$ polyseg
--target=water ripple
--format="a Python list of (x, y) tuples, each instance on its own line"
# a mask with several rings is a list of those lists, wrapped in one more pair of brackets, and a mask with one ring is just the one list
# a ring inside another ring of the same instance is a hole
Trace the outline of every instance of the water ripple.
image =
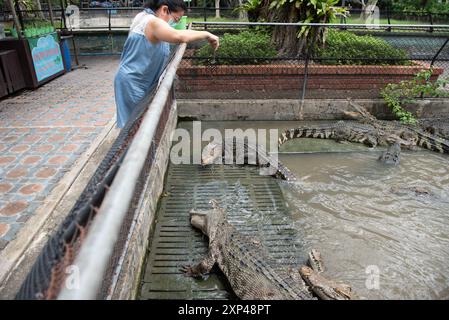
[[(282, 184), (286, 199), (293, 213), (295, 227), (303, 237), (304, 247), (315, 247), (322, 251), (327, 267), (328, 276), (351, 284), (360, 296), (369, 299), (447, 299), (449, 295), (449, 227), (447, 222), (449, 217), (449, 156), (429, 152), (403, 152), (400, 165), (395, 167), (386, 166), (376, 161), (378, 153), (368, 152), (334, 154), (299, 154), (282, 156), (281, 160), (300, 178), (297, 184)], [(376, 266), (379, 271), (379, 289), (369, 289), (366, 284), (369, 275), (365, 272), (368, 266)]]

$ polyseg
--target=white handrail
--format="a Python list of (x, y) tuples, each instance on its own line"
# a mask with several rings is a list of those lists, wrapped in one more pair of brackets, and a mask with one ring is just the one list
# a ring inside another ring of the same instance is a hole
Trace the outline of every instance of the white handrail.
[(348, 28), (352, 27), (357, 28), (371, 28), (375, 27), (384, 28), (411, 29), (427, 29), (431, 28), (438, 29), (449, 29), (449, 24), (441, 25), (436, 24), (432, 25), (416, 24), (418, 25), (408, 24), (342, 24), (320, 23), (306, 23), (298, 22), (294, 23), (272, 22), (241, 22), (237, 21), (233, 22), (203, 21), (193, 21), (191, 26), (198, 25), (205, 25), (242, 26), (295, 26), (297, 27), (302, 26), (340, 28)]
[(106, 194), (98, 213), (95, 218), (71, 270), (77, 271), (70, 275), (70, 285), (64, 284), (58, 297), (59, 300), (74, 300), (95, 299), (102, 282), (104, 274), (113, 251), (114, 246), (118, 238), (121, 227), (131, 202), (135, 188), (155, 135), (158, 124), (172, 86), (177, 68), (183, 56), (186, 47), (185, 43), (180, 45), (172, 60), (166, 69), (165, 75), (148, 109), (139, 128), (119, 169), (109, 190)]

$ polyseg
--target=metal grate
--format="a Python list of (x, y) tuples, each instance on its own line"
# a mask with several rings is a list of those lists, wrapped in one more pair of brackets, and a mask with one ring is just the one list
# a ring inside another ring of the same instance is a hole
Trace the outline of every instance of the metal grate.
[(271, 177), (260, 176), (256, 167), (222, 166), (203, 167), (196, 165), (169, 165), (164, 194), (156, 218), (156, 222), (144, 272), (140, 294), (140, 299), (233, 299), (234, 297), (225, 278), (218, 269), (214, 269), (212, 274), (205, 280), (199, 280), (183, 276), (179, 270), (180, 265), (198, 263), (207, 253), (208, 239), (191, 226), (189, 220), (189, 211), (193, 208), (201, 210), (210, 209), (209, 200), (213, 198), (218, 200), (221, 206), (225, 208), (230, 222), (241, 232), (259, 238), (277, 263), (279, 268), (296, 267), (304, 262), (305, 255), (300, 242), (297, 237), (297, 231), (293, 229), (290, 217), (277, 180)]

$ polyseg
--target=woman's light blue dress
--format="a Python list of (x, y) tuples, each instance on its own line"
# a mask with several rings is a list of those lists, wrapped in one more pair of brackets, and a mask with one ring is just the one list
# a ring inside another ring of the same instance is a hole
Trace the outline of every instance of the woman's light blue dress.
[(160, 42), (156, 44), (151, 43), (144, 35), (145, 28), (150, 19), (155, 18), (153, 11), (146, 9), (135, 17), (131, 25), (129, 34), (122, 53), (119, 68), (115, 77), (114, 84), (115, 98), (117, 113), (117, 126), (123, 129), (131, 114), (136, 107), (153, 89), (156, 85), (168, 59), (170, 50), (169, 44), (165, 42)]

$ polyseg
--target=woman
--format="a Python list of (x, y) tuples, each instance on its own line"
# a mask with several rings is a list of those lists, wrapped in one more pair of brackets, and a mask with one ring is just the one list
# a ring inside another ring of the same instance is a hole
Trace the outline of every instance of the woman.
[(135, 17), (131, 25), (129, 34), (124, 46), (118, 71), (115, 77), (114, 85), (117, 114), (117, 124), (119, 128), (123, 128), (135, 108), (153, 89), (157, 83), (169, 56), (169, 43), (181, 43), (202, 40), (208, 40), (211, 46), (216, 50), (219, 45), (219, 37), (205, 31), (179, 30), (172, 28), (182, 17), (186, 8), (183, 0), (150, 0), (145, 6), (144, 10)]

